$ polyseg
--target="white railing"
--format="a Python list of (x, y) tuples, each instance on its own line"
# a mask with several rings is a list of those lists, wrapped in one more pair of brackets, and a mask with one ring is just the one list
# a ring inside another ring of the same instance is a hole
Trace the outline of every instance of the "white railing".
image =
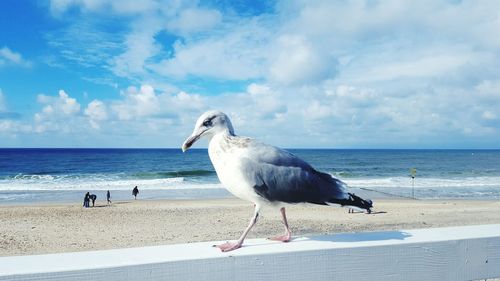
[(98, 251), (26, 256), (0, 257), (0, 280), (207, 280), (384, 280), (470, 280), (500, 277), (500, 225), (480, 225), (456, 227), (378, 232), (350, 233), (296, 238), (291, 243), (281, 243), (260, 239), (248, 239), (242, 249), (223, 254), (211, 246), (216, 242), (208, 242)]

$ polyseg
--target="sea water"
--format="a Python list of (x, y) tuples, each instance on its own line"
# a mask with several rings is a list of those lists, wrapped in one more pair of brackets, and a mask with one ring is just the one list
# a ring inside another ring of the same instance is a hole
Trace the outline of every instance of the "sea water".
[[(192, 149), (183, 154), (180, 149), (0, 149), (0, 203), (68, 201), (80, 200), (87, 191), (97, 194), (100, 199), (105, 197), (106, 190), (110, 190), (114, 199), (130, 199), (132, 187), (138, 186), (140, 191), (139, 198), (155, 199), (204, 198), (214, 198), (231, 196), (222, 187), (210, 162), (206, 149)], [(500, 199), (500, 150), (378, 150), (288, 149), (293, 153), (308, 162), (318, 170), (329, 173), (347, 183), (350, 187), (377, 191), (382, 194), (406, 197), (428, 198)], [(411, 178), (411, 169), (416, 169), (415, 177)]]

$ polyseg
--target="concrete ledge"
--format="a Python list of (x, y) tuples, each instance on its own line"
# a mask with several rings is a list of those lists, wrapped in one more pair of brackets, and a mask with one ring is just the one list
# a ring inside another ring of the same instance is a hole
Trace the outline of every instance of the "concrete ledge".
[(288, 243), (281, 243), (260, 239), (248, 239), (242, 249), (223, 254), (211, 246), (217, 242), (208, 242), (98, 251), (26, 256), (0, 257), (0, 280), (200, 280), (391, 280), (467, 280), (500, 277), (500, 225), (469, 226), (380, 232), (348, 233), (323, 236), (299, 237)]

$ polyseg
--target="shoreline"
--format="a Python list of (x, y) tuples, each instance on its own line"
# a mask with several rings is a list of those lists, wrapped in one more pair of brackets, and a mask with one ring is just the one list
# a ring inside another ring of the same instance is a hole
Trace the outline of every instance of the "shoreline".
[[(469, 199), (461, 198), (413, 198), (401, 196), (386, 196), (388, 197), (370, 198), (378, 201), (373, 202), (376, 203), (380, 201), (404, 201), (427, 202), (500, 202), (500, 200), (495, 198), (494, 199), (474, 198)], [(78, 207), (79, 202), (71, 201), (34, 201), (32, 202), (18, 202), (0, 203), (0, 211), (4, 208), (37, 207), (44, 207), (69, 206)], [(135, 201), (140, 202), (156, 204), (170, 202), (181, 202), (194, 203), (207, 201), (228, 200), (241, 200), (233, 196), (230, 195), (226, 197), (202, 198), (174, 198), (166, 199), (162, 198), (154, 199), (146, 199), (140, 198)], [(117, 200), (116, 202), (112, 200), (113, 204), (124, 204), (133, 203), (134, 199), (128, 200)], [(104, 205), (107, 205), (102, 198), (99, 203), (96, 203), (96, 208), (108, 207)], [(296, 204), (289, 204), (290, 207), (306, 205), (317, 206), (313, 204), (300, 203)]]
[[(87, 191), (97, 195), (97, 202), (106, 202), (106, 190), (94, 190), (90, 189), (88, 190), (8, 190), (0, 191), (0, 206), (33, 205), (49, 203), (65, 203), (76, 204), (83, 203), (83, 199), (84, 195)], [(142, 200), (194, 200), (235, 198), (225, 188), (200, 188), (196, 189), (188, 188), (180, 188), (178, 189), (141, 189), (138, 198)], [(362, 197), (376, 199), (389, 198), (393, 197), (398, 198), (406, 198), (402, 196), (395, 195), (391, 196), (381, 192), (359, 189), (361, 188), (350, 188), (348, 192), (353, 192)], [(126, 201), (133, 198), (130, 190), (123, 190), (110, 190), (111, 194), (111, 200), (122, 201)]]
[[(60, 189), (52, 190), (47, 189), (35, 190), (0, 190), (0, 206), (9, 206), (47, 204), (58, 204), (63, 203), (76, 204), (83, 203), (83, 198), (86, 192), (97, 195), (97, 202), (106, 202), (106, 190), (88, 188), (89, 189), (66, 190), (68, 189), (58, 190)], [(471, 190), (467, 191), (459, 190), (459, 193), (449, 193), (448, 189), (429, 189), (436, 193), (430, 197), (427, 191), (423, 192), (417, 188), (415, 190), (415, 198), (412, 198), (412, 194), (407, 190), (402, 191), (404, 188), (392, 191), (384, 189), (359, 187), (354, 187), (350, 186), (347, 191), (353, 193), (363, 198), (376, 200), (392, 198), (396, 199), (427, 200), (472, 200), (476, 201), (487, 200), (500, 200), (500, 197), (493, 195), (491, 190), (487, 193), (478, 196), (477, 191)], [(234, 198), (226, 189), (217, 187), (207, 187), (205, 188), (169, 188), (159, 189), (139, 188), (140, 192), (138, 198), (142, 200), (196, 200)], [(111, 193), (111, 201), (126, 201), (132, 198), (132, 189), (109, 189)]]
[[(94, 208), (83, 209), (80, 204), (68, 203), (58, 203), (19, 205), (0, 205), (0, 256), (25, 255), (109, 249), (208, 241), (235, 240), (240, 236), (253, 212), (253, 204), (234, 198), (225, 199), (131, 200), (114, 202), (110, 207), (99, 201)], [(287, 207), (287, 215), (294, 237), (351, 232), (389, 230), (500, 223), (500, 200), (465, 200), (461, 199), (447, 200), (422, 200), (386, 198), (375, 200), (373, 213), (369, 215), (361, 213), (348, 214), (347, 209), (323, 206), (300, 204)], [(263, 238), (281, 234), (283, 228), (278, 210), (264, 208), (257, 224), (249, 234), (248, 238)]]
[[(88, 189), (86, 190), (6, 190), (0, 191), (0, 206), (27, 205), (33, 205), (47, 203), (72, 203), (74, 204), (83, 203), (83, 197), (86, 192), (97, 195), (97, 202), (106, 202), (106, 190), (96, 190)], [(231, 196), (225, 189), (219, 188), (204, 188), (202, 189), (140, 189), (139, 198), (145, 200), (193, 199), (197, 198), (210, 199), (227, 198)], [(122, 201), (133, 200), (132, 189), (128, 190), (110, 190), (111, 194), (111, 200)]]

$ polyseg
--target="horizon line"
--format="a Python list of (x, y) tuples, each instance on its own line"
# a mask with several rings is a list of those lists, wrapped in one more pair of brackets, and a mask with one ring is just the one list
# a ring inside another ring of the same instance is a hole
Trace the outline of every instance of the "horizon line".
[[(287, 147), (281, 149), (307, 150), (500, 150), (500, 148), (438, 148), (440, 147), (434, 148), (385, 148), (381, 147), (365, 148), (340, 148), (318, 147)], [(83, 149), (105, 149), (124, 150), (131, 149), (154, 150), (159, 150), (163, 149), (168, 150), (181, 150), (181, 148), (175, 147), (0, 147), (0, 149)], [(189, 150), (207, 150), (207, 147), (199, 147), (197, 148), (192, 148)]]

